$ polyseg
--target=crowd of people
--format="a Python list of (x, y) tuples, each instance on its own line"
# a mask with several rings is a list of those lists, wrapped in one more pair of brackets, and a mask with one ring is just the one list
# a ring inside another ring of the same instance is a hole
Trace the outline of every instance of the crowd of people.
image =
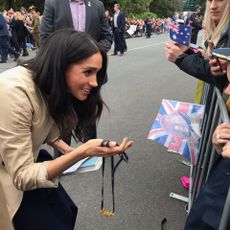
[[(114, 39), (114, 50), (113, 55), (123, 56), (127, 48), (124, 37), (125, 33), (135, 26), (134, 35), (146, 34), (149, 38), (153, 32), (160, 33), (167, 31), (170, 19), (152, 19), (148, 16), (146, 20), (136, 19), (128, 19), (118, 3), (114, 4), (114, 13), (111, 18), (105, 10), (102, 1), (92, 1), (87, 3), (83, 1), (55, 0), (46, 0), (42, 17), (35, 6), (28, 7), (28, 11), (23, 8), (15, 12), (11, 9), (0, 14), (0, 31), (4, 28), (4, 33), (0, 35), (1, 63), (7, 62), (8, 52), (17, 60), (21, 52), (23, 56), (27, 56), (29, 45), (38, 50), (36, 56), (29, 60), (22, 62), (17, 66), (4, 72), (0, 76), (0, 94), (2, 101), (0, 108), (1, 113), (0, 120), (0, 194), (0, 229), (32, 230), (36, 229), (74, 230), (78, 209), (58, 181), (58, 177), (69, 167), (85, 157), (122, 155), (134, 142), (125, 137), (119, 145), (116, 141), (97, 139), (96, 124), (105, 106), (100, 93), (101, 88), (107, 81), (107, 55)], [(230, 44), (230, 31), (229, 27), (230, 9), (229, 0), (207, 0), (204, 18), (205, 28), (201, 25), (199, 6), (189, 18), (187, 14), (183, 19), (185, 24), (189, 24), (193, 29), (199, 24), (199, 29), (204, 28), (204, 34), (205, 48), (195, 50), (188, 47), (170, 42), (166, 44), (165, 49), (168, 60), (174, 63), (182, 70), (192, 76), (216, 86), (228, 96), (230, 96), (229, 84), (230, 78), (229, 50)], [(229, 172), (230, 168), (229, 133), (229, 124), (221, 124), (216, 129), (213, 135), (212, 142), (219, 155), (218, 160), (213, 167), (208, 181), (202, 189), (190, 212), (185, 225), (185, 230), (209, 230), (218, 229), (220, 219), (230, 182)], [(53, 157), (45, 150), (40, 149), (43, 143), (47, 143), (57, 150), (57, 156)], [(75, 148), (71, 147), (71, 137), (83, 144)], [(178, 13), (171, 20), (176, 22), (181, 17)], [(216, 48), (229, 47), (223, 52)]]
[[(0, 39), (4, 41), (0, 43), (0, 51), (1, 58), (0, 63), (7, 63), (8, 55), (13, 56), (15, 61), (19, 58), (20, 54), (23, 56), (28, 56), (29, 54), (28, 50), (32, 49), (36, 49), (40, 47), (40, 27), (42, 16), (42, 14), (36, 6), (33, 5), (26, 9), (22, 6), (18, 11), (14, 11), (14, 9), (4, 10), (0, 15), (0, 24), (6, 29), (0, 29)], [(168, 17), (159, 18), (152, 18), (148, 16), (144, 19), (132, 17), (126, 17), (119, 4), (115, 4), (114, 13), (111, 17), (109, 10), (105, 10), (105, 16), (110, 27), (110, 31), (113, 35), (115, 47), (113, 55), (117, 55), (122, 56), (127, 49), (125, 38), (134, 37), (146, 36), (146, 38), (150, 38), (154, 34), (160, 34), (168, 32), (170, 22), (180, 18), (184, 19), (185, 23), (190, 25), (194, 28), (196, 28), (196, 17), (193, 16), (198, 14), (192, 14), (189, 18), (187, 13), (181, 16), (177, 11), (172, 18)], [(193, 29), (195, 38), (194, 43), (196, 43), (198, 33), (202, 26), (198, 29)], [(118, 17), (118, 25), (113, 26)], [(119, 25), (119, 33), (117, 33), (116, 29)]]
[(41, 16), (39, 10), (33, 5), (26, 10), (23, 6), (18, 11), (14, 11), (14, 9), (4, 10), (0, 15), (0, 52), (1, 58), (0, 63), (6, 63), (8, 58), (8, 54), (13, 55), (16, 62), (20, 55), (24, 56), (28, 56), (29, 54), (28, 50), (32, 49), (32, 50), (36, 49), (40, 47), (40, 36), (39, 38)]
[[(226, 105), (229, 105), (229, 98), (230, 94), (229, 90), (230, 68), (229, 60), (230, 36), (230, 2), (227, 0), (220, 1), (210, 0), (206, 0), (206, 9), (204, 17), (204, 48), (195, 50), (179, 44), (171, 43), (166, 43), (165, 49), (168, 60), (176, 64), (184, 72), (196, 78), (215, 86), (221, 90), (227, 97)], [(228, 192), (230, 184), (230, 152), (228, 152), (229, 148), (229, 124), (219, 124), (213, 134), (212, 142), (216, 151), (219, 155), (212, 168), (207, 182), (203, 186), (189, 213), (184, 230), (189, 230), (218, 229), (220, 222), (225, 202)], [(230, 229), (230, 218), (228, 217), (227, 229)], [(224, 48), (224, 47), (229, 49), (218, 51), (218, 48)], [(199, 14), (199, 8), (197, 8), (195, 14)], [(217, 53), (223, 54), (216, 58)], [(197, 35), (195, 31), (195, 41), (197, 37)], [(205, 110), (209, 109), (207, 105)], [(226, 106), (229, 112), (229, 106)], [(200, 20), (197, 17), (197, 22)], [(193, 16), (195, 19), (196, 15)]]

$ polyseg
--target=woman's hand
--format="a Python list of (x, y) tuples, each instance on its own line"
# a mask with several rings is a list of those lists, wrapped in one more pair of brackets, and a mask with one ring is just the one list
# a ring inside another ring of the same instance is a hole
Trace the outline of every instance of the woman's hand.
[(219, 154), (224, 154), (222, 153), (223, 149), (223, 145), (224, 146), (229, 142), (230, 138), (230, 124), (226, 123), (224, 123), (219, 125), (218, 125), (213, 134), (212, 138), (212, 142), (214, 146), (214, 147)]
[(213, 76), (218, 76), (226, 74), (227, 68), (227, 63), (229, 63), (225, 60), (221, 59), (218, 60), (217, 58), (210, 58), (209, 61), (210, 69)]
[(167, 42), (165, 45), (166, 56), (168, 60), (169, 61), (174, 63), (178, 57), (188, 50), (188, 47), (178, 44), (171, 43)]
[(93, 156), (99, 156), (106, 157), (110, 156), (124, 152), (127, 148), (131, 147), (133, 143), (133, 141), (131, 141), (127, 138), (124, 138), (119, 146), (115, 141), (108, 141), (106, 146), (104, 146), (102, 147), (101, 145), (103, 141), (102, 139), (93, 139), (88, 141), (84, 144), (81, 146), (85, 149), (84, 150), (85, 155), (90, 157)]
[(225, 145), (222, 149), (222, 154), (221, 155), (226, 158), (230, 158), (230, 141), (228, 141), (226, 145), (225, 143)]
[(48, 179), (52, 180), (58, 176), (65, 170), (77, 162), (85, 158), (86, 157), (97, 156), (106, 157), (111, 156), (116, 154), (120, 154), (123, 152), (133, 144), (133, 141), (131, 141), (127, 138), (124, 138), (119, 146), (115, 141), (106, 141), (107, 145), (104, 147), (101, 146), (104, 140), (100, 139), (94, 139), (90, 140), (76, 148), (71, 151), (67, 154), (62, 155), (62, 156), (48, 162), (47, 165)]

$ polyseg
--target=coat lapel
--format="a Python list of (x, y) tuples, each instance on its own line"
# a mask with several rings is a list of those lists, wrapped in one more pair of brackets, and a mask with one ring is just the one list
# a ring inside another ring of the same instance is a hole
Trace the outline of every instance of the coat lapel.
[(91, 16), (95, 13), (92, 11), (96, 10), (94, 6), (92, 5), (95, 3), (89, 0), (86, 0), (86, 25), (85, 32), (88, 32), (89, 30), (90, 23), (91, 21)]
[(62, 0), (63, 2), (63, 11), (66, 16), (67, 21), (69, 26), (72, 28), (74, 28), (73, 24), (73, 20), (71, 14), (72, 16), (69, 2), (69, 0)]

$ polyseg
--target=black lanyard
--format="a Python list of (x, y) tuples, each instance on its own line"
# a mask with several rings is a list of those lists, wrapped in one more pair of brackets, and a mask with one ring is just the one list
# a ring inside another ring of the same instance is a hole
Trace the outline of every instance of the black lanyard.
[(112, 211), (110, 211), (104, 208), (104, 181), (105, 163), (105, 159), (103, 156), (102, 171), (102, 181), (101, 198), (101, 211), (102, 215), (107, 216), (105, 217), (110, 217), (114, 216), (115, 210), (115, 197), (114, 188), (115, 180), (114, 176), (117, 168), (122, 161), (128, 162), (128, 157), (126, 153), (124, 152), (121, 154), (119, 154), (120, 159), (118, 161), (114, 166), (114, 156), (112, 156), (110, 157), (111, 163), (111, 176), (112, 194)]

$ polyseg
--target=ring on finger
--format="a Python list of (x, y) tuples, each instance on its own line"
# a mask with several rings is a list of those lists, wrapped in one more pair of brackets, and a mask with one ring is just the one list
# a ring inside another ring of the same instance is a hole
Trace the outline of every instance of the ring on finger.
[(109, 147), (109, 145), (110, 141), (108, 140), (104, 140), (102, 141), (100, 146), (103, 147)]
[(218, 140), (221, 139), (221, 136), (218, 132), (216, 135), (216, 139)]

